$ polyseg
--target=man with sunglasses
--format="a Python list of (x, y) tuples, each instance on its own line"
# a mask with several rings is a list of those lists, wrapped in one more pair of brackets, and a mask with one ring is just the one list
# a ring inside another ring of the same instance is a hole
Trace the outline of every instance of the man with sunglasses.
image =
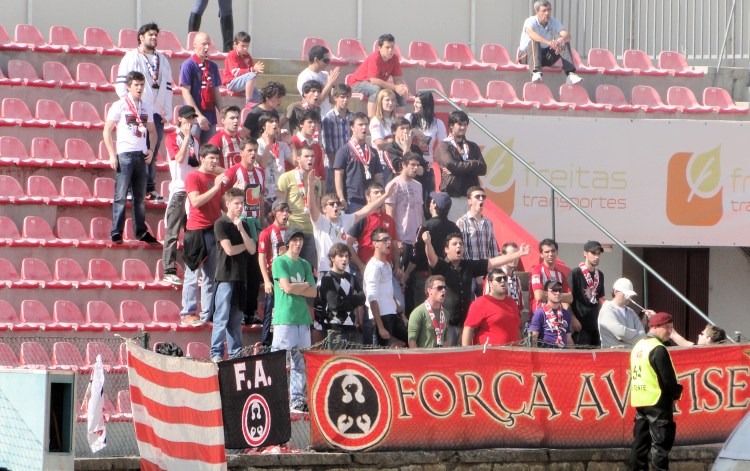
[[(473, 260), (489, 259), (499, 255), (498, 245), (495, 237), (493, 223), (488, 219), (483, 217), (483, 210), (487, 196), (485, 191), (479, 186), (472, 186), (467, 191), (467, 197), (469, 209), (467, 213), (462, 216), (456, 221), (464, 240), (465, 258)], [(484, 275), (475, 279), (476, 285), (475, 290), (476, 296), (481, 296)]]
[(573, 344), (572, 338), (571, 317), (570, 313), (562, 307), (562, 297), (563, 287), (562, 283), (556, 280), (547, 280), (544, 286), (547, 296), (547, 302), (536, 310), (533, 315), (529, 328), (532, 338), (532, 346), (538, 346), (542, 348), (565, 348)]
[(409, 316), (408, 329), (408, 348), (429, 348), (442, 347), (446, 323), (446, 315), (442, 306), (445, 299), (446, 288), (445, 279), (442, 275), (433, 275), (428, 278), (425, 284), (427, 297), (426, 301), (414, 309)]
[[(387, 230), (383, 228), (376, 228), (370, 236), (375, 248), (374, 255), (367, 264), (364, 274), (364, 288), (366, 296), (366, 305), (369, 310), (369, 317), (374, 327), (373, 343), (382, 346), (389, 346), (393, 337), (407, 344), (408, 336), (406, 327), (407, 321), (403, 312), (399, 313), (399, 309), (394, 298), (393, 271), (388, 258), (392, 248), (392, 239)], [(363, 340), (368, 343), (369, 338)]]
[(490, 293), (477, 298), (471, 304), (464, 325), (462, 336), (462, 346), (481, 345), (487, 344), (496, 345), (506, 345), (517, 343), (520, 319), (517, 303), (508, 294), (508, 278), (502, 268), (493, 268), (488, 275), (490, 286)]

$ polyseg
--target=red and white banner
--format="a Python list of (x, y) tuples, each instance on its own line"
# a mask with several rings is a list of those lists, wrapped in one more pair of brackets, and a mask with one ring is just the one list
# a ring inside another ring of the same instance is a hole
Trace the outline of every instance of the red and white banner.
[[(546, 349), (474, 347), (462, 349), (385, 350), (338, 355), (320, 351), (305, 351), (311, 414), (311, 445), (316, 450), (379, 450), (470, 449), (500, 447), (558, 447), (563, 448), (626, 447), (631, 445), (634, 410), (629, 404), (629, 350), (557, 351)], [(722, 443), (750, 407), (750, 349), (746, 344), (710, 347), (672, 348), (670, 353), (684, 391), (676, 415), (678, 445)]]
[(140, 456), (142, 470), (227, 470), (217, 367), (212, 363), (200, 362), (157, 354), (141, 348), (128, 341), (128, 370), (133, 419)]

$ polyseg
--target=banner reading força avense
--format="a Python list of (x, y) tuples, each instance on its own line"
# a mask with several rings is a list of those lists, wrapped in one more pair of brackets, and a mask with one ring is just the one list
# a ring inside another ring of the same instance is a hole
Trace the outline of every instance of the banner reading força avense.
[[(500, 347), (466, 349), (412, 350), (359, 352), (345, 355), (319, 351), (305, 351), (311, 410), (311, 445), (316, 450), (362, 450), (467, 449), (493, 447), (626, 447), (631, 444), (634, 410), (629, 404), (629, 350), (558, 351)], [(677, 404), (677, 445), (722, 443), (750, 407), (750, 348), (745, 344), (711, 347), (671, 348), (670, 352), (684, 392)]]

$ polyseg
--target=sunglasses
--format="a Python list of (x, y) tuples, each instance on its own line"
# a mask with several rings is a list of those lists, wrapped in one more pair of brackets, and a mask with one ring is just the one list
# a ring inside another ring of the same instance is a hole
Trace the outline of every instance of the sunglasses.
[(382, 237), (382, 238), (375, 240), (372, 241), (374, 242), (391, 242), (392, 240), (392, 238), (390, 237)]
[(493, 280), (493, 281), (500, 282), (506, 282), (507, 280), (507, 276), (496, 276)]
[(328, 206), (341, 206), (341, 202), (339, 201), (330, 201), (325, 204)]
[(442, 291), (446, 289), (448, 287), (445, 285), (437, 285), (439, 286), (434, 286), (431, 288), (438, 290), (438, 291)]
[(329, 58), (324, 58), (320, 60), (322, 61), (322, 62), (326, 64), (329, 64), (331, 59)]
[(547, 290), (554, 293), (561, 293), (562, 291), (562, 289), (560, 288), (555, 288)]

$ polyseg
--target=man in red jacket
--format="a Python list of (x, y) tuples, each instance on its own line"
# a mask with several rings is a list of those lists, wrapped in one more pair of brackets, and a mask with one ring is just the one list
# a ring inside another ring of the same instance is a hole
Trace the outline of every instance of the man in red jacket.
[(255, 63), (249, 52), (251, 38), (249, 34), (243, 31), (235, 34), (233, 50), (228, 53), (224, 63), (225, 67), (222, 81), (224, 82), (229, 90), (240, 93), (244, 91), (246, 102), (260, 103), (260, 92), (255, 87), (256, 76), (264, 72), (264, 66), (263, 62)]

